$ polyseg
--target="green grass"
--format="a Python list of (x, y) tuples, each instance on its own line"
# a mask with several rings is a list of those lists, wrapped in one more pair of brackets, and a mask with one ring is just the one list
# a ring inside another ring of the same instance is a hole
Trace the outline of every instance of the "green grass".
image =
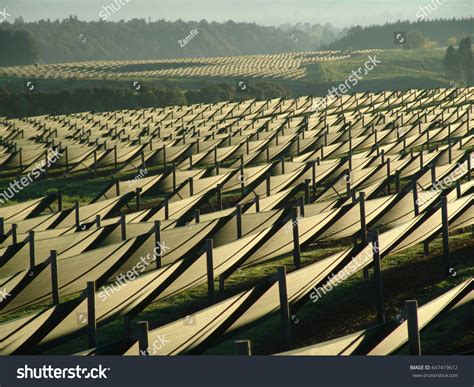
[[(431, 255), (425, 258), (422, 245), (417, 245), (405, 251), (383, 258), (382, 266), (385, 306), (387, 321), (394, 320), (397, 314), (402, 311), (405, 300), (416, 298), (421, 306), (467, 279), (473, 277), (472, 252), (474, 241), (470, 232), (450, 237), (451, 263), (456, 271), (456, 276), (445, 279), (442, 274), (442, 244), (439, 238), (430, 244)], [(293, 321), (294, 349), (339, 337), (376, 325), (376, 318), (374, 284), (364, 279), (362, 273), (358, 273), (342, 283), (315, 303), (308, 302), (299, 311), (292, 311)], [(233, 350), (233, 340), (251, 339), (254, 354), (269, 354), (282, 351), (279, 314), (274, 314), (257, 325), (237, 333), (229, 339), (223, 340), (204, 354), (213, 355), (231, 354)], [(462, 352), (473, 335), (464, 326), (464, 330), (457, 331), (453, 329), (449, 333), (451, 341), (445, 344), (444, 335), (434, 334), (431, 330), (427, 330), (426, 335), (422, 335), (422, 347), (425, 354), (446, 354)]]
[[(445, 279), (442, 275), (442, 245), (439, 238), (431, 243), (431, 256), (424, 257), (422, 245), (415, 246), (403, 252), (386, 257), (382, 262), (384, 285), (385, 307), (387, 320), (394, 319), (396, 314), (401, 310), (406, 299), (416, 298), (421, 305), (440, 295), (464, 280), (474, 275), (474, 268), (470, 260), (474, 241), (470, 233), (450, 236), (451, 262), (457, 273), (455, 277)], [(364, 279), (361, 272), (345, 281), (332, 291), (315, 303), (308, 302), (299, 311), (292, 311), (294, 346), (296, 348), (328, 340), (375, 325), (376, 318), (374, 299), (373, 283)], [(149, 321), (151, 329), (183, 318), (187, 316), (207, 307), (207, 285), (202, 285), (170, 298), (151, 304), (132, 321), (132, 332), (136, 331), (136, 321)], [(254, 354), (269, 354), (281, 351), (279, 314), (274, 314), (239, 332), (223, 338), (204, 353), (208, 355), (228, 355), (233, 353), (233, 340), (251, 338)], [(224, 299), (257, 284), (275, 274), (278, 266), (286, 265), (289, 271), (293, 270), (292, 256), (286, 256), (265, 263), (237, 271), (226, 280), (224, 292), (216, 292), (217, 301)], [(429, 330), (422, 337), (422, 343), (425, 353), (442, 354), (457, 353), (465, 349), (473, 335), (463, 330), (450, 329), (449, 334), (450, 341), (447, 346), (443, 341), (446, 335), (440, 335)], [(116, 320), (98, 329), (98, 344), (104, 345), (123, 340), (123, 320)], [(307, 265), (341, 250), (344, 246), (319, 245), (302, 253), (302, 266)], [(87, 349), (87, 337), (83, 335), (44, 352), (53, 355), (75, 353)], [(453, 324), (448, 322), (448, 328), (453, 328)], [(434, 329), (439, 329), (438, 324)]]
[[(435, 79), (442, 81), (446, 81), (443, 67), (444, 49), (431, 49), (403, 50), (397, 49), (395, 50), (385, 50), (379, 53), (370, 55), (381, 62), (371, 71), (364, 75), (362, 81), (377, 80), (389, 80), (399, 78), (409, 78), (418, 79), (422, 78)], [(353, 70), (357, 70), (360, 67), (364, 68), (364, 63), (369, 60), (369, 56), (364, 54), (359, 56), (344, 60), (311, 64), (307, 65), (308, 73), (308, 79), (323, 82), (341, 82), (351, 75)]]

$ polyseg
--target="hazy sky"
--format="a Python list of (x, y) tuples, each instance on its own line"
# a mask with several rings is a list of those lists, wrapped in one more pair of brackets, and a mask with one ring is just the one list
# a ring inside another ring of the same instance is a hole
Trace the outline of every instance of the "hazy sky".
[[(285, 23), (307, 22), (312, 23), (330, 23), (339, 27), (351, 25), (379, 24), (400, 19), (415, 20), (419, 7), (441, 3), (429, 18), (473, 16), (474, 0), (242, 0), (238, 1), (230, 0), (120, 0), (125, 4), (109, 20), (144, 18), (175, 20), (179, 18), (186, 20), (194, 20), (223, 21), (228, 20), (254, 22), (265, 25), (277, 25)], [(5, 8), (11, 21), (18, 16), (22, 16), (26, 21), (37, 20), (43, 18), (62, 19), (72, 14), (84, 20), (98, 20), (102, 7), (119, 0), (0, 0), (0, 12)]]

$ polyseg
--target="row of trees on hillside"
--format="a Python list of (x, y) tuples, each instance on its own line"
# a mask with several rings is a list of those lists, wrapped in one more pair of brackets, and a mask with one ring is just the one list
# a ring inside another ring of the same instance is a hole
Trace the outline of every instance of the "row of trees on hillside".
[(291, 97), (291, 92), (283, 86), (266, 82), (251, 83), (244, 93), (228, 83), (210, 84), (197, 90), (184, 90), (177, 88), (162, 87), (158, 88), (143, 86), (141, 91), (137, 92), (131, 89), (103, 87), (97, 88), (80, 88), (72, 90), (63, 90), (59, 92), (46, 92), (22, 93), (7, 91), (0, 91), (0, 116), (13, 117), (21, 117), (48, 114), (67, 114), (84, 111), (107, 111), (125, 109), (132, 109), (206, 103), (212, 103), (231, 100), (238, 101), (248, 99), (269, 99), (281, 97), (287, 98)]
[(327, 48), (343, 50), (352, 49), (391, 48), (395, 48), (393, 36), (393, 32), (405, 32), (407, 35), (407, 48), (431, 47), (435, 44), (442, 47), (448, 45), (449, 39), (453, 37), (462, 38), (473, 34), (472, 28), (474, 21), (473, 17), (461, 19), (440, 19), (419, 21), (415, 22), (405, 21), (400, 21), (393, 23), (387, 23), (383, 25), (376, 25), (364, 27), (360, 26), (356, 26), (343, 31), (344, 36), (327, 46)]
[(474, 64), (471, 39), (468, 37), (463, 39), (462, 39), (457, 50), (453, 45), (450, 45), (447, 50), (444, 60), (444, 64), (446, 72), (449, 78), (455, 81), (464, 81), (467, 86), (474, 86)]
[[(74, 15), (62, 21), (43, 20), (25, 23), (21, 18), (10, 24), (6, 22), (0, 24), (0, 29), (10, 32), (25, 31), (31, 34), (37, 42), (41, 61), (45, 63), (53, 63), (95, 60), (131, 60), (165, 58), (223, 56), (292, 52), (317, 49), (321, 43), (329, 43), (336, 39), (336, 29), (330, 25), (296, 26), (287, 25), (283, 28), (262, 26), (252, 23), (237, 23), (230, 21), (222, 23), (202, 21), (169, 21), (161, 20), (148, 22), (144, 19), (135, 19), (128, 21), (111, 22), (99, 21), (80, 21)], [(179, 42), (187, 37), (193, 30), (197, 31), (194, 38), (183, 47)], [(16, 59), (12, 57), (9, 64), (17, 64)]]
[(29, 32), (20, 30), (19, 31), (11, 30), (0, 30), (0, 66), (27, 65), (34, 63), (39, 59), (39, 48), (37, 42)]

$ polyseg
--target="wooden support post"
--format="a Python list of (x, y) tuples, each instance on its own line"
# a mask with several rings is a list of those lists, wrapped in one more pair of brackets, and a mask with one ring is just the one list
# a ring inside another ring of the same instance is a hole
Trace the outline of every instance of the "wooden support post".
[(52, 300), (54, 305), (59, 305), (59, 291), (58, 280), (57, 259), (57, 251), (55, 250), (51, 250), (49, 259), (50, 263), (51, 271), (51, 280)]
[(80, 225), (80, 208), (79, 203), (77, 200), (75, 203), (75, 208), (74, 206), (75, 212), (75, 221), (76, 227), (79, 227)]
[(435, 163), (432, 163), (431, 168), (431, 182), (433, 187), (435, 187), (436, 179), (436, 168)]
[(309, 179), (305, 179), (304, 194), (304, 198), (305, 204), (310, 204), (310, 188), (311, 180)]
[(345, 175), (346, 184), (346, 188), (347, 196), (349, 197), (351, 194), (351, 172), (348, 170), (346, 170)]
[(251, 344), (250, 340), (237, 340), (239, 341), (234, 341), (234, 355), (241, 356), (251, 356)]
[(96, 221), (95, 221), (97, 228), (100, 228), (101, 226), (101, 215), (96, 215)]
[(58, 212), (61, 212), (63, 209), (63, 200), (62, 191), (60, 190), (58, 190), (57, 193)]
[(400, 171), (396, 171), (395, 174), (395, 181), (396, 189), (396, 193), (399, 194), (401, 189), (400, 178)]
[(166, 147), (164, 144), (162, 149), (163, 157), (163, 164), (165, 170), (167, 167), (167, 162), (166, 151)]
[(444, 272), (446, 276), (450, 275), (449, 251), (449, 226), (448, 211), (447, 196), (442, 196), (440, 205), (441, 209), (442, 225), (443, 247), (443, 256)]
[(388, 181), (387, 188), (387, 192), (390, 196), (391, 192), (391, 172), (391, 167), (390, 158), (387, 158), (386, 164), (387, 172), (387, 183)]
[(300, 240), (299, 242), (299, 223), (298, 212), (297, 208), (292, 208), (292, 221), (293, 243), (293, 255), (295, 268), (298, 269), (301, 267)]
[(206, 242), (206, 251), (207, 273), (208, 295), (208, 300), (210, 305), (214, 304), (215, 297), (214, 296), (214, 280), (213, 257), (213, 240), (211, 239), (207, 239)]
[(461, 185), (459, 180), (457, 180), (456, 183), (456, 191), (457, 199), (461, 198), (462, 194), (461, 189)]
[(201, 210), (197, 209), (196, 208), (194, 216), (195, 222), (196, 224), (200, 223), (200, 211)]
[(13, 223), (15, 224), (12, 224), (11, 229), (12, 240), (12, 244), (15, 245), (18, 243), (17, 234), (17, 224)]
[(95, 281), (87, 282), (87, 291), (86, 289), (87, 297), (87, 312), (88, 334), (88, 344), (89, 348), (95, 348), (97, 345), (97, 327), (96, 316), (95, 299), (95, 295), (96, 285)]
[(222, 186), (219, 184), (217, 187), (217, 193), (216, 191), (217, 199), (217, 208), (218, 210), (222, 210), (223, 208), (222, 189)]
[(288, 299), (286, 279), (286, 269), (284, 266), (278, 268), (277, 276), (278, 274), (279, 296), (280, 302), (281, 324), (282, 336), (284, 347), (287, 351), (291, 348), (292, 342), (290, 313)]
[(266, 177), (266, 195), (268, 198), (271, 194), (271, 179), (270, 174), (267, 174)]
[(260, 199), (259, 195), (255, 195), (255, 199), (254, 199), (256, 207), (256, 212), (260, 212)]
[(304, 198), (302, 197), (300, 197), (298, 201), (300, 212), (300, 214), (303, 218), (305, 214), (305, 205)]
[(115, 179), (115, 180), (116, 196), (120, 196), (120, 184), (118, 179)]
[(138, 187), (140, 188), (136, 188), (136, 210), (139, 211), (141, 210), (141, 196), (142, 188)]
[(170, 215), (169, 212), (169, 200), (167, 199), (165, 199), (164, 202), (165, 215), (165, 219), (168, 220)]
[(240, 204), (236, 206), (236, 213), (237, 231), (237, 239), (243, 238), (242, 237), (242, 209)]
[(413, 197), (414, 211), (414, 215), (417, 216), (419, 215), (419, 208), (418, 197), (417, 186), (417, 182), (415, 181), (413, 181), (412, 189)]
[(379, 238), (379, 230), (373, 230), (371, 234), (371, 238), (373, 249), (373, 257), (374, 271), (376, 290), (376, 298), (377, 320), (378, 324), (384, 324), (385, 322), (384, 304), (383, 293), (383, 287), (381, 271), (380, 255)]
[(471, 164), (472, 160), (471, 159), (471, 154), (468, 154), (467, 158), (468, 174), (467, 173), (468, 177), (468, 181), (472, 180), (471, 179), (471, 166), (472, 168)]
[(285, 174), (285, 161), (284, 156), (281, 156), (281, 168), (282, 174)]
[(405, 304), (407, 319), (408, 336), (409, 352), (410, 355), (419, 356), (421, 355), (421, 349), (419, 329), (418, 320), (418, 305), (416, 300), (406, 300)]
[(122, 213), (120, 217), (121, 235), (121, 237), (123, 241), (127, 239), (126, 230), (126, 218), (125, 214)]
[(149, 348), (148, 335), (149, 331), (148, 322), (146, 321), (140, 321), (137, 325), (138, 331), (139, 353), (140, 356), (149, 356)]
[[(244, 169), (243, 164), (241, 164), (240, 169), (240, 177), (239, 175), (241, 190), (241, 195), (244, 196), (245, 194), (245, 180)], [(240, 159), (243, 160), (243, 159), (244, 158)]]
[(162, 266), (162, 261), (161, 240), (161, 221), (158, 220), (154, 222), (155, 242), (156, 262), (155, 260), (156, 268), (156, 269), (160, 269)]
[(311, 165), (312, 171), (312, 202), (314, 202), (316, 198), (316, 165), (315, 161), (312, 161)]
[(190, 177), (189, 179), (188, 177), (189, 191), (190, 196), (193, 196), (194, 195), (193, 182), (193, 177)]
[(176, 190), (176, 167), (173, 162), (172, 173), (172, 178), (173, 188), (173, 192), (177, 191)]
[(366, 219), (365, 198), (365, 191), (364, 193), (363, 191), (359, 193), (360, 217), (361, 231), (361, 239), (363, 243), (367, 243), (367, 232)]
[(30, 264), (30, 268), (31, 272), (33, 272), (35, 268), (36, 264), (35, 245), (35, 231), (31, 230), (30, 229), (28, 238), (29, 244), (29, 248)]
[(0, 239), (3, 239), (5, 236), (5, 221), (3, 217), (1, 217), (0, 220)]

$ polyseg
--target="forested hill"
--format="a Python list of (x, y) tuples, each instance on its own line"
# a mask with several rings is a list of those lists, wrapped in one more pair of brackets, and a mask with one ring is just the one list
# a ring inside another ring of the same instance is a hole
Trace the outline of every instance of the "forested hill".
[(453, 37), (458, 41), (467, 36), (472, 36), (474, 33), (474, 20), (472, 17), (463, 19), (449, 19), (431, 20), (415, 22), (401, 21), (394, 23), (364, 27), (357, 26), (345, 31), (345, 35), (327, 46), (327, 48), (343, 50), (350, 49), (389, 48), (394, 48), (394, 43), (393, 32), (406, 32), (410, 37), (410, 33), (417, 31), (425, 38), (426, 44), (437, 45), (443, 47), (454, 44)]
[[(231, 21), (224, 23), (208, 22), (204, 20), (197, 22), (185, 22), (180, 20), (172, 22), (161, 20), (150, 23), (141, 18), (129, 21), (111, 22), (98, 21), (90, 22), (80, 21), (74, 16), (61, 21), (40, 21), (28, 24), (18, 20), (11, 24), (0, 23), (0, 38), (7, 39), (13, 37), (12, 31), (27, 31), (36, 42), (39, 54), (39, 60), (45, 63), (53, 63), (92, 60), (130, 60), (164, 58), (243, 55), (250, 54), (266, 54), (317, 49), (321, 43), (329, 43), (336, 39), (337, 30), (329, 25), (304, 25), (279, 27), (266, 27), (251, 23), (236, 23)], [(17, 63), (0, 63), (0, 65), (13, 65)]]

